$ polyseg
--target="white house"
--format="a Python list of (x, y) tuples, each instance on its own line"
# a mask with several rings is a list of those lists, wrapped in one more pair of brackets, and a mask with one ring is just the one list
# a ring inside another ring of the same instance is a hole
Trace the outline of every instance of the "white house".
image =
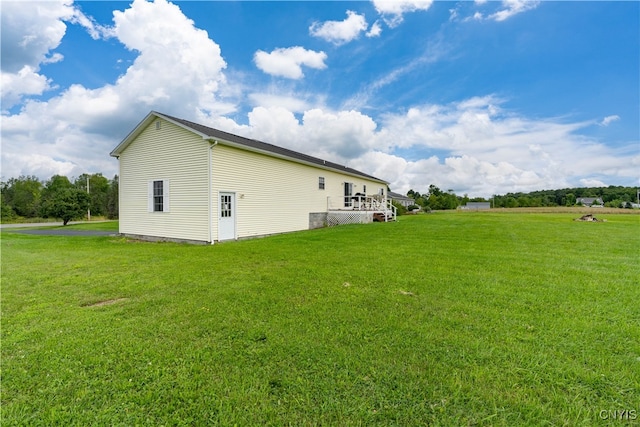
[(466, 205), (461, 207), (462, 210), (489, 210), (491, 207), (491, 202), (467, 202)]
[(398, 203), (406, 208), (413, 205), (417, 205), (416, 204), (415, 200), (407, 196), (397, 193), (389, 191), (388, 194), (388, 198)]
[(119, 232), (126, 236), (156, 240), (170, 240), (208, 243), (288, 232), (344, 223), (395, 219), (395, 211), (386, 196), (388, 182), (353, 169), (270, 144), (242, 137), (157, 112), (150, 112), (111, 153), (119, 162)]
[(576, 199), (576, 204), (579, 204), (590, 207), (600, 207), (604, 204), (601, 198), (597, 197), (581, 197)]

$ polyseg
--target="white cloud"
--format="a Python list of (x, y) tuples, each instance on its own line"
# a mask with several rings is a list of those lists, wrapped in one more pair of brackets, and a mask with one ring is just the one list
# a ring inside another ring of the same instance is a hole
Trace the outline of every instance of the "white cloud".
[(369, 99), (373, 96), (381, 89), (397, 81), (414, 70), (419, 67), (423, 67), (427, 64), (433, 63), (444, 57), (449, 53), (450, 49), (444, 42), (437, 40), (428, 44), (423, 53), (410, 60), (409, 62), (387, 72), (383, 75), (369, 83), (364, 84), (360, 90), (343, 102), (343, 108), (348, 109), (360, 109), (369, 107)]
[[(46, 101), (30, 100), (23, 104), (19, 114), (3, 116), (2, 137), (2, 176), (17, 176), (35, 157), (37, 153), (55, 159), (47, 166), (55, 173), (68, 173), (69, 161), (75, 165), (75, 170), (104, 172), (115, 169), (114, 162), (107, 155), (119, 140), (151, 109), (185, 117), (220, 116), (233, 111), (234, 106), (218, 99), (217, 95), (227, 83), (223, 72), (226, 65), (218, 45), (209, 38), (207, 32), (194, 27), (194, 22), (185, 17), (177, 6), (162, 0), (149, 3), (142, 0), (135, 0), (127, 10), (114, 12), (114, 25), (108, 32), (130, 50), (140, 52), (134, 62), (116, 82), (92, 90), (76, 84)], [(29, 38), (32, 46), (57, 46), (63, 30), (54, 37), (47, 32), (31, 33), (37, 39)], [(51, 22), (42, 18), (38, 23), (44, 28), (59, 29), (63, 19), (72, 19), (72, 11), (63, 16), (59, 13), (46, 15)], [(42, 48), (39, 55), (14, 57), (25, 65), (45, 61), (47, 50)], [(32, 75), (31, 93), (46, 89), (44, 81)], [(30, 22), (30, 13), (18, 13), (13, 15)], [(18, 21), (11, 24), (16, 28), (29, 28)], [(31, 10), (28, 4), (22, 3), (24, 9)], [(14, 38), (24, 38), (15, 33)], [(10, 160), (19, 158), (21, 163)]]
[[(388, 114), (377, 121), (357, 111), (330, 111), (318, 108), (305, 111), (299, 120), (289, 109), (275, 106), (254, 108), (250, 115), (249, 126), (241, 130), (247, 136), (273, 143), (352, 167), (390, 181), (392, 189), (403, 193), (412, 188), (423, 192), (431, 184), (463, 194), (488, 197), (490, 194), (567, 187), (581, 184), (579, 180), (592, 175), (633, 177), (636, 173), (627, 153), (616, 152), (599, 143), (581, 136), (579, 131), (590, 126), (592, 122), (563, 123), (555, 119), (528, 119), (504, 109), (505, 100), (492, 96), (483, 96), (444, 105), (433, 104), (413, 107), (403, 114)], [(421, 159), (410, 160), (403, 157), (412, 152), (428, 153)]]
[(270, 108), (256, 107), (249, 114), (250, 128), (245, 135), (331, 161), (344, 163), (363, 154), (372, 149), (376, 143), (375, 132), (377, 125), (371, 118), (357, 111), (348, 111), (332, 112), (317, 108), (305, 111), (300, 121), (296, 118), (292, 112), (284, 108), (275, 106)]
[(91, 17), (86, 15), (80, 10), (76, 8), (70, 22), (77, 24), (83, 27), (94, 40), (97, 40), (104, 37), (105, 38), (111, 37), (114, 35), (111, 28), (103, 26), (99, 24)]
[(327, 59), (327, 55), (323, 52), (318, 52), (305, 49), (299, 46), (288, 48), (279, 48), (269, 53), (260, 50), (255, 53), (254, 57), (254, 61), (257, 67), (268, 74), (293, 79), (300, 79), (304, 77), (302, 70), (302, 65), (316, 69), (322, 69), (326, 68), (325, 60)]
[(488, 19), (492, 19), (499, 22), (507, 19), (520, 13), (528, 11), (537, 8), (541, 2), (538, 0), (503, 0), (502, 3), (503, 9), (492, 14), (488, 16)]
[(612, 122), (620, 120), (620, 117), (617, 115), (612, 115), (605, 117), (600, 123), (600, 125), (605, 127), (612, 123)]
[(0, 25), (2, 30), (0, 49), (2, 53), (1, 69), (2, 73), (0, 88), (2, 95), (2, 107), (5, 111), (17, 104), (26, 96), (39, 95), (50, 88), (50, 80), (39, 73), (40, 64), (57, 62), (62, 60), (62, 55), (51, 51), (58, 47), (66, 31), (64, 20), (72, 19), (75, 13), (70, 1), (51, 1), (36, 4), (37, 5), (20, 2), (3, 2)]
[(282, 107), (289, 111), (296, 113), (304, 112), (306, 110), (310, 108), (310, 103), (303, 99), (300, 99), (299, 97), (273, 93), (251, 93), (249, 98), (253, 105), (266, 108), (277, 107)]
[(3, 72), (16, 73), (26, 65), (36, 69), (45, 60), (52, 50), (58, 47), (66, 31), (65, 20), (71, 19), (74, 15), (74, 9), (70, 1), (51, 1), (35, 3), (16, 2), (3, 2), (0, 16), (2, 32), (1, 43), (2, 59), (1, 64)]
[(402, 23), (404, 14), (422, 10), (428, 10), (431, 6), (433, 2), (432, 0), (373, 0), (373, 4), (377, 11), (383, 18), (387, 25), (392, 28)]
[(539, 6), (540, 0), (503, 0), (497, 8), (493, 6), (496, 2), (490, 2), (486, 0), (473, 1), (473, 4), (478, 7), (482, 7), (488, 10), (487, 4), (493, 4), (490, 8), (494, 10), (492, 13), (488, 11), (485, 12), (475, 11), (471, 16), (461, 17), (461, 11), (466, 8), (464, 2), (457, 5), (456, 8), (450, 10), (450, 21), (458, 21), (465, 22), (474, 21), (493, 20), (499, 22), (504, 21), (518, 14), (535, 9)]
[(321, 38), (336, 45), (340, 45), (351, 41), (359, 37), (360, 33), (367, 31), (368, 25), (364, 15), (360, 15), (355, 12), (348, 10), (346, 19), (342, 21), (327, 21), (323, 23), (315, 22), (309, 27), (310, 34), (315, 37)]
[(607, 187), (607, 185), (601, 181), (596, 179), (580, 179), (580, 182), (581, 186), (588, 187)]
[[(504, 110), (501, 105), (507, 101), (491, 96), (471, 98), (471, 99), (447, 105), (428, 105), (412, 107), (404, 114), (388, 114), (378, 123), (381, 129), (377, 136), (378, 140), (393, 141), (393, 146), (383, 155), (392, 156), (398, 151), (416, 150), (444, 153), (444, 160), (430, 165), (438, 178), (431, 182), (443, 188), (447, 187), (472, 194), (489, 195), (497, 191), (528, 191), (545, 188), (561, 188), (570, 185), (570, 180), (589, 175), (618, 176), (632, 177), (636, 175), (627, 153), (617, 153), (596, 141), (580, 135), (579, 131), (590, 126), (593, 122), (562, 123), (553, 119), (532, 120)], [(430, 182), (419, 180), (427, 178), (417, 175), (411, 178), (414, 187), (427, 188)], [(389, 178), (401, 189), (407, 178)], [(433, 174), (428, 174), (428, 179), (436, 178)]]
[(40, 95), (50, 88), (50, 80), (45, 76), (37, 73), (33, 67), (26, 65), (16, 73), (9, 73), (1, 72), (0, 80), (1, 94), (1, 101), (3, 109), (6, 110), (19, 103), (23, 97), (31, 95)]
[(366, 36), (370, 38), (373, 37), (378, 37), (382, 33), (382, 29), (380, 23), (377, 21), (373, 23), (369, 30), (366, 34)]

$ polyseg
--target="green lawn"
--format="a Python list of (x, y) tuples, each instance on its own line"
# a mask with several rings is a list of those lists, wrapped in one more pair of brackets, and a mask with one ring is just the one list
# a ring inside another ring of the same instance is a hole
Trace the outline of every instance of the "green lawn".
[[(72, 237), (22, 235), (9, 230), (2, 233), (2, 397), (2, 425), (225, 425), (452, 426), (479, 425), (628, 425), (640, 419), (640, 215), (605, 215), (606, 223), (574, 223), (572, 214), (480, 213), (456, 212), (404, 217), (397, 223), (345, 226), (208, 246), (137, 242), (115, 237)], [(76, 227), (118, 228), (115, 223)]]

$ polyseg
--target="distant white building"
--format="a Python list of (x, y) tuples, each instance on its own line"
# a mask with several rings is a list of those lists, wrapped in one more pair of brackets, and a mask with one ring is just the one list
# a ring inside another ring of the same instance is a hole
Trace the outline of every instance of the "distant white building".
[(389, 191), (387, 197), (393, 201), (397, 202), (398, 203), (406, 208), (410, 206), (415, 205), (415, 200), (407, 196), (405, 196), (401, 194)]
[(602, 206), (604, 201), (600, 198), (586, 197), (581, 197), (576, 199), (576, 204), (581, 204), (581, 205), (590, 207), (594, 205)]
[(461, 207), (461, 209), (466, 210), (488, 210), (492, 207), (490, 202), (467, 202), (466, 205)]

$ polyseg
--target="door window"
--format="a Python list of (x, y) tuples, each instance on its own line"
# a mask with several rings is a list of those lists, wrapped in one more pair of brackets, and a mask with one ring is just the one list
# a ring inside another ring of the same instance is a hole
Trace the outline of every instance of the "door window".
[(232, 199), (231, 195), (221, 195), (220, 200), (221, 204), (220, 209), (220, 216), (223, 218), (228, 218), (232, 217)]

